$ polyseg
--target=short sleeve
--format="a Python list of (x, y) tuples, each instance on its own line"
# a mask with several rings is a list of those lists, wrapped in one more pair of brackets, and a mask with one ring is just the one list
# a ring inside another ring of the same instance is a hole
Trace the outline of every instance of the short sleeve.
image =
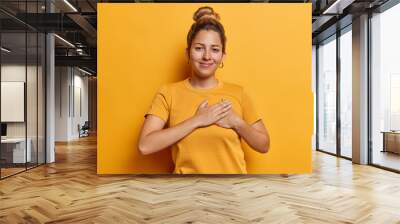
[(158, 91), (154, 97), (151, 105), (149, 109), (145, 115), (145, 117), (150, 114), (158, 117), (166, 121), (168, 120), (170, 112), (171, 99), (171, 95), (169, 90), (167, 86), (162, 86)]
[(242, 105), (243, 120), (247, 122), (245, 123), (252, 124), (256, 122), (262, 118), (256, 109), (253, 101), (246, 91), (244, 90), (243, 89), (242, 96)]

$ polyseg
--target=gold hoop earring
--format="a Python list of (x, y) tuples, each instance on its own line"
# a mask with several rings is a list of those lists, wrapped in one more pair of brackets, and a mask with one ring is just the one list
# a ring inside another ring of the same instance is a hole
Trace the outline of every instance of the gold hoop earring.
[[(219, 67), (219, 68), (223, 68), (224, 66), (224, 65), (222, 61)], [(222, 65), (222, 66), (221, 67), (221, 65)]]

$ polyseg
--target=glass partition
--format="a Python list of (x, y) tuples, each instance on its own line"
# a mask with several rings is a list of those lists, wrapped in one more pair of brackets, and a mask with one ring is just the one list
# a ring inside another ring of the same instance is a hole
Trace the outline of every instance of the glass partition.
[(400, 57), (400, 32), (398, 28), (398, 22), (400, 19), (400, 4), (399, 4), (381, 13), (373, 15), (371, 19), (371, 48), (372, 69), (371, 74), (371, 120), (372, 154), (370, 155), (372, 164), (400, 171), (400, 64), (398, 60)]
[(1, 139), (0, 150), (0, 177), (1, 179), (39, 165), (45, 163), (45, 60), (46, 58), (45, 47), (46, 42), (45, 35), (35, 28), (17, 19), (27, 13), (44, 13), (43, 6), (46, 1), (1, 1), (0, 6), (2, 9), (13, 10), (13, 13), (5, 13), (5, 11), (0, 11), (0, 42), (1, 50), (0, 65), (1, 69), (0, 78), (1, 83), (0, 88), (1, 97), (0, 102)]
[(319, 45), (318, 50), (318, 98), (318, 149), (327, 152), (336, 154), (336, 84), (336, 36), (334, 35)]
[(348, 158), (352, 158), (352, 38), (351, 25), (342, 31), (340, 38), (340, 123), (340, 144), (341, 142), (340, 151), (340, 155)]
[(45, 76), (46, 54), (45, 49), (46, 41), (44, 33), (38, 33), (38, 56), (37, 73), (38, 71), (37, 80), (37, 88), (38, 92), (37, 103), (38, 101), (37, 110), (37, 126), (38, 130), (37, 137), (37, 144), (38, 150), (37, 161), (39, 165), (45, 163), (46, 154), (45, 149), (45, 95), (46, 91), (45, 90), (46, 86), (45, 81), (46, 81)]
[(26, 61), (26, 32), (3, 33), (1, 35), (1, 83), (1, 121), (3, 128), (1, 143), (1, 172), (2, 178), (26, 170), (26, 162), (30, 162), (31, 154), (29, 141), (27, 145), (26, 135), (27, 131), (26, 118), (26, 92), (27, 88), (26, 81), (27, 70)]
[(27, 148), (30, 152), (30, 159), (27, 164), (28, 168), (33, 167), (37, 165), (37, 161), (38, 153), (37, 155), (38, 143), (37, 139), (38, 125), (38, 104), (37, 100), (38, 96), (38, 90), (37, 86), (38, 82), (38, 70), (37, 66), (38, 60), (38, 51), (37, 46), (38, 36), (36, 32), (28, 32), (27, 35), (27, 97), (26, 101), (27, 105), (26, 109), (27, 111), (27, 136), (28, 148)]

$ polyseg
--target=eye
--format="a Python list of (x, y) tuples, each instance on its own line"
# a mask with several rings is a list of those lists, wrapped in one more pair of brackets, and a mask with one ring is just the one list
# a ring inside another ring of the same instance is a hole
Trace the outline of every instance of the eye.
[(221, 51), (217, 48), (214, 48), (213, 50), (214, 52), (218, 52)]
[(195, 47), (195, 51), (196, 49), (197, 51), (202, 49), (202, 47)]

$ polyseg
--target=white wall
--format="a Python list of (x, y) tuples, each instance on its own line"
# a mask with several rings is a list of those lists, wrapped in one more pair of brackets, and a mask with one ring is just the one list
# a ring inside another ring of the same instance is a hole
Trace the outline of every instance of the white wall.
[[(83, 125), (85, 121), (88, 121), (88, 77), (86, 76), (84, 77), (79, 74), (83, 74), (79, 72), (77, 76), (76, 74), (76, 70), (75, 69), (74, 82), (74, 101), (75, 99), (74, 109), (75, 113), (73, 113), (72, 125), (73, 129), (71, 134), (76, 137), (78, 137), (79, 133), (77, 128), (78, 124)], [(80, 109), (81, 111), (78, 110)]]
[[(23, 122), (7, 122), (7, 137), (12, 138), (24, 138), (25, 134), (29, 140), (30, 144), (32, 159), (34, 163), (38, 157), (40, 163), (44, 163), (44, 153), (45, 141), (44, 136), (45, 132), (44, 127), (45, 123), (44, 119), (44, 76), (41, 66), (31, 65), (25, 66), (25, 64), (19, 64), (16, 63), (12, 64), (3, 64), (1, 67), (1, 82), (24, 82), (26, 85), (26, 109), (23, 105), (22, 112), (26, 113), (27, 119)], [(1, 110), (6, 110), (11, 108), (1, 108)], [(14, 111), (7, 111), (12, 113)]]
[[(25, 65), (11, 64), (6, 64), (1, 66), (1, 81), (9, 82), (11, 81), (26, 82), (25, 78), (26, 74), (26, 69)], [(36, 113), (31, 113), (34, 109), (36, 112), (36, 88), (27, 88), (27, 95), (28, 99), (27, 100), (28, 107), (27, 119), (29, 123), (28, 126), (28, 138), (30, 133), (35, 133), (36, 137), (36, 124), (37, 117)], [(7, 124), (7, 137), (25, 137), (25, 122), (12, 122)], [(29, 87), (36, 86), (36, 78), (33, 77), (34, 75), (36, 77), (36, 66), (27, 66), (27, 70), (28, 80)], [(3, 111), (7, 108), (2, 108)], [(31, 124), (33, 121), (35, 124)], [(30, 104), (33, 102), (35, 104)], [(32, 130), (29, 128), (32, 127)]]
[(68, 123), (69, 111), (69, 89), (70, 79), (69, 68), (65, 67), (56, 67), (55, 70), (55, 141), (68, 141), (68, 131), (69, 127)]
[(78, 128), (78, 124), (83, 125), (88, 119), (88, 77), (87, 77), (77, 69), (70, 67), (56, 67), (55, 102), (55, 121), (56, 125), (55, 138), (56, 141), (70, 141), (79, 137)]

